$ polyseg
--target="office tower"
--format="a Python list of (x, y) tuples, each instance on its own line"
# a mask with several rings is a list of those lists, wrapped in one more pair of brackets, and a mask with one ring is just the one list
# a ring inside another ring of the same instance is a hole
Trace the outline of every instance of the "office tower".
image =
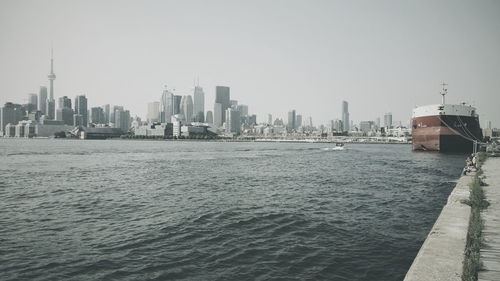
[(251, 126), (253, 126), (257, 124), (257, 116), (254, 114), (250, 116), (248, 116), (248, 124)]
[(31, 106), (34, 110), (35, 112), (38, 108), (38, 98), (37, 94), (31, 93), (30, 93), (28, 97), (28, 104), (29, 104), (33, 105)]
[(343, 131), (348, 131), (351, 129), (349, 125), (350, 123), (349, 119), (348, 102), (344, 101), (342, 101), (342, 119)]
[(18, 122), (22, 120), (25, 112), (24, 113), (25, 110), (22, 105), (9, 102), (8, 102), (1, 108), (0, 109), (0, 136), (3, 136), (5, 131), (5, 126), (10, 123), (10, 124), (14, 126), (18, 124)]
[(72, 106), (71, 99), (66, 96), (65, 96), (58, 98), (58, 107), (59, 109), (66, 108), (72, 108)]
[(270, 125), (272, 124), (272, 114), (268, 114), (268, 119), (267, 124)]
[(295, 123), (296, 127), (295, 128), (297, 129), (301, 127), (302, 127), (302, 115), (298, 115), (297, 113), (296, 118), (296, 125)]
[(103, 105), (103, 106), (105, 118), (105, 124), (109, 124), (110, 120), (110, 104), (107, 104)]
[(392, 128), (392, 113), (390, 112), (386, 113), (385, 112), (384, 119), (384, 127), (391, 128)]
[(238, 102), (237, 100), (230, 100), (230, 107), (235, 110), (237, 110)]
[(148, 102), (147, 118), (147, 122), (150, 123), (159, 122), (160, 120), (160, 102), (150, 102), (149, 104)]
[(376, 120), (376, 124), (377, 128), (380, 128), (381, 122), (381, 121), (380, 117), (377, 117)]
[(74, 112), (72, 108), (68, 107), (64, 107), (62, 108), (58, 108), (56, 112), (56, 120), (61, 121), (66, 125), (74, 125)]
[[(205, 99), (203, 90), (200, 86), (196, 86), (194, 90), (194, 104), (193, 106), (194, 110), (194, 114), (196, 117), (196, 121), (200, 122), (204, 122), (204, 116), (205, 112), (204, 105), (204, 99)], [(200, 119), (201, 116), (201, 121)]]
[(307, 119), (307, 126), (308, 126), (312, 128), (313, 127), (313, 123), (312, 118), (310, 115)]
[(165, 89), (162, 94), (161, 101), (160, 106), (159, 104), (160, 118), (160, 122), (164, 123), (168, 123), (170, 120), (172, 115), (177, 114), (179, 113), (174, 111), (174, 106), (175, 108), (174, 101), (174, 94), (168, 90), (165, 85)]
[(44, 86), (40, 86), (40, 89), (38, 99), (38, 110), (42, 112), (42, 114), (47, 114), (47, 102), (46, 104), (47, 98), (47, 88)]
[[(79, 95), (75, 97), (75, 100), (74, 104), (75, 108), (74, 111), (76, 115), (81, 115), (81, 120), (77, 120), (81, 126), (87, 127), (88, 123), (88, 117), (87, 98), (83, 95)], [(76, 122), (75, 125), (76, 127)]]
[[(222, 122), (226, 120), (226, 118), (225, 114), (227, 109), (231, 107), (230, 100), (230, 88), (225, 86), (216, 86), (216, 98), (215, 103), (217, 103), (221, 104), (222, 119), (220, 121), (221, 125), (223, 123)], [(214, 116), (214, 122), (218, 121), (219, 120), (215, 120), (216, 116)], [(214, 115), (216, 115), (215, 113), (214, 111)]]
[(182, 96), (178, 95), (174, 95), (173, 98), (173, 114), (180, 114), (181, 110), (181, 104)]
[(90, 117), (91, 123), (96, 124), (104, 124), (105, 122), (104, 111), (102, 107), (92, 107), (90, 111), (91, 112)]
[(492, 129), (492, 122), (488, 120), (487, 122), (486, 120), (486, 127), (485, 125), (486, 129)]
[(213, 112), (209, 110), (210, 111), (207, 111), (206, 115), (205, 122), (209, 124), (213, 124), (214, 122), (213, 116)]
[(235, 134), (239, 134), (240, 132), (241, 127), (240, 112), (229, 107), (226, 111), (226, 130)]
[(375, 125), (375, 122), (371, 121), (361, 121), (359, 126), (361, 131), (365, 133), (372, 131), (372, 129)]
[(218, 103), (215, 103), (214, 106), (213, 123), (216, 127), (221, 127), (223, 123), (223, 121), (222, 116), (223, 118), (222, 109), (222, 104)]
[(184, 121), (187, 123), (191, 123), (193, 118), (193, 101), (191, 96), (189, 95), (185, 96), (183, 96), (181, 100), (181, 113), (184, 117)]
[(124, 132), (128, 131), (130, 128), (131, 121), (130, 120), (130, 112), (127, 110), (123, 110), (122, 108), (118, 108), (115, 112), (115, 118), (114, 127), (122, 129)]
[(236, 110), (240, 112), (240, 116), (244, 117), (247, 116), (248, 116), (248, 105), (245, 105), (241, 104), (236, 106)]
[(288, 132), (289, 132), (293, 131), (296, 127), (296, 111), (294, 110), (288, 112), (288, 119), (287, 128)]
[(54, 74), (53, 67), (53, 50), (51, 50), (51, 71), (49, 75), (48, 74), (48, 78), (50, 82), (50, 94), (48, 99), (47, 100), (47, 111), (46, 115), (50, 120), (54, 120), (55, 118), (55, 109), (54, 88), (54, 80), (56, 79), (56, 75)]

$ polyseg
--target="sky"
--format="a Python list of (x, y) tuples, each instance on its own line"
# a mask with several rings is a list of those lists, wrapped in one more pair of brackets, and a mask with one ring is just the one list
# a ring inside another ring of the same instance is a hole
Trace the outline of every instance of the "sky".
[(440, 103), (440, 85), (444, 80), (448, 85), (447, 103), (467, 102), (477, 107), (482, 125), (487, 120), (492, 121), (494, 127), (500, 127), (500, 1), (452, 1), (420, 0), (410, 1), (256, 0), (223, 0), (133, 1), (1, 0), (0, 8), (0, 102), (27, 103), (28, 93), (37, 93), (41, 85), (49, 86), (47, 76), (50, 71), (50, 49), (54, 47), (55, 97), (86, 94), (90, 106), (121, 105), (145, 119), (148, 102), (159, 101), (165, 85), (180, 95), (191, 94), (196, 77), (205, 92), (205, 110), (213, 110), (216, 84), (231, 87), (231, 98), (249, 106), (249, 112), (257, 115), (258, 121), (267, 121), (267, 114), (286, 119), (288, 110), (294, 109), (305, 117), (312, 116), (315, 126), (341, 117), (341, 101), (348, 101), (351, 120), (356, 122), (381, 118), (387, 112), (392, 112), (393, 119), (408, 123), (414, 106)]

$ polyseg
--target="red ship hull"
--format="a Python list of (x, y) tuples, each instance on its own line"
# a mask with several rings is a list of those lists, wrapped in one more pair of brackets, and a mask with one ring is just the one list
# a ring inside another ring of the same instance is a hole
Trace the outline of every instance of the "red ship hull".
[(482, 141), (482, 132), (480, 128), (478, 117), (466, 116), (440, 115), (432, 116), (415, 117), (412, 122), (413, 130), (412, 129), (413, 145), (413, 150), (439, 151), (444, 152), (469, 152), (473, 151), (474, 140)]

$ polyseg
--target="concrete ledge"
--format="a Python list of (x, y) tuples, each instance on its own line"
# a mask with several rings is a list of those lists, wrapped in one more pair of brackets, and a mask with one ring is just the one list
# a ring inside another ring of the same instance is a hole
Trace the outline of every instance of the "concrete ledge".
[(436, 222), (427, 237), (405, 277), (404, 281), (420, 281), (424, 280), (447, 281), (461, 281), (461, 277), (463, 268), (464, 253), (471, 209), (468, 205), (461, 203), (464, 200), (469, 199), (470, 189), (470, 185), (473, 176), (469, 175), (460, 178), (448, 199), (447, 203), (442, 210)]

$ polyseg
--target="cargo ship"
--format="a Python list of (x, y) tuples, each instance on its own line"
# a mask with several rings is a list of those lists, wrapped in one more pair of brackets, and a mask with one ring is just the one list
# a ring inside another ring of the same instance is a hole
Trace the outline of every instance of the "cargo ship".
[(445, 104), (445, 97), (447, 93), (446, 84), (442, 83), (443, 88), (441, 92), (442, 98), (442, 103), (417, 107), (413, 110), (412, 121), (413, 150), (435, 151), (446, 152), (471, 152), (476, 150), (478, 145), (483, 139), (482, 132), (479, 122), (479, 117), (475, 108), (464, 103), (460, 104)]

